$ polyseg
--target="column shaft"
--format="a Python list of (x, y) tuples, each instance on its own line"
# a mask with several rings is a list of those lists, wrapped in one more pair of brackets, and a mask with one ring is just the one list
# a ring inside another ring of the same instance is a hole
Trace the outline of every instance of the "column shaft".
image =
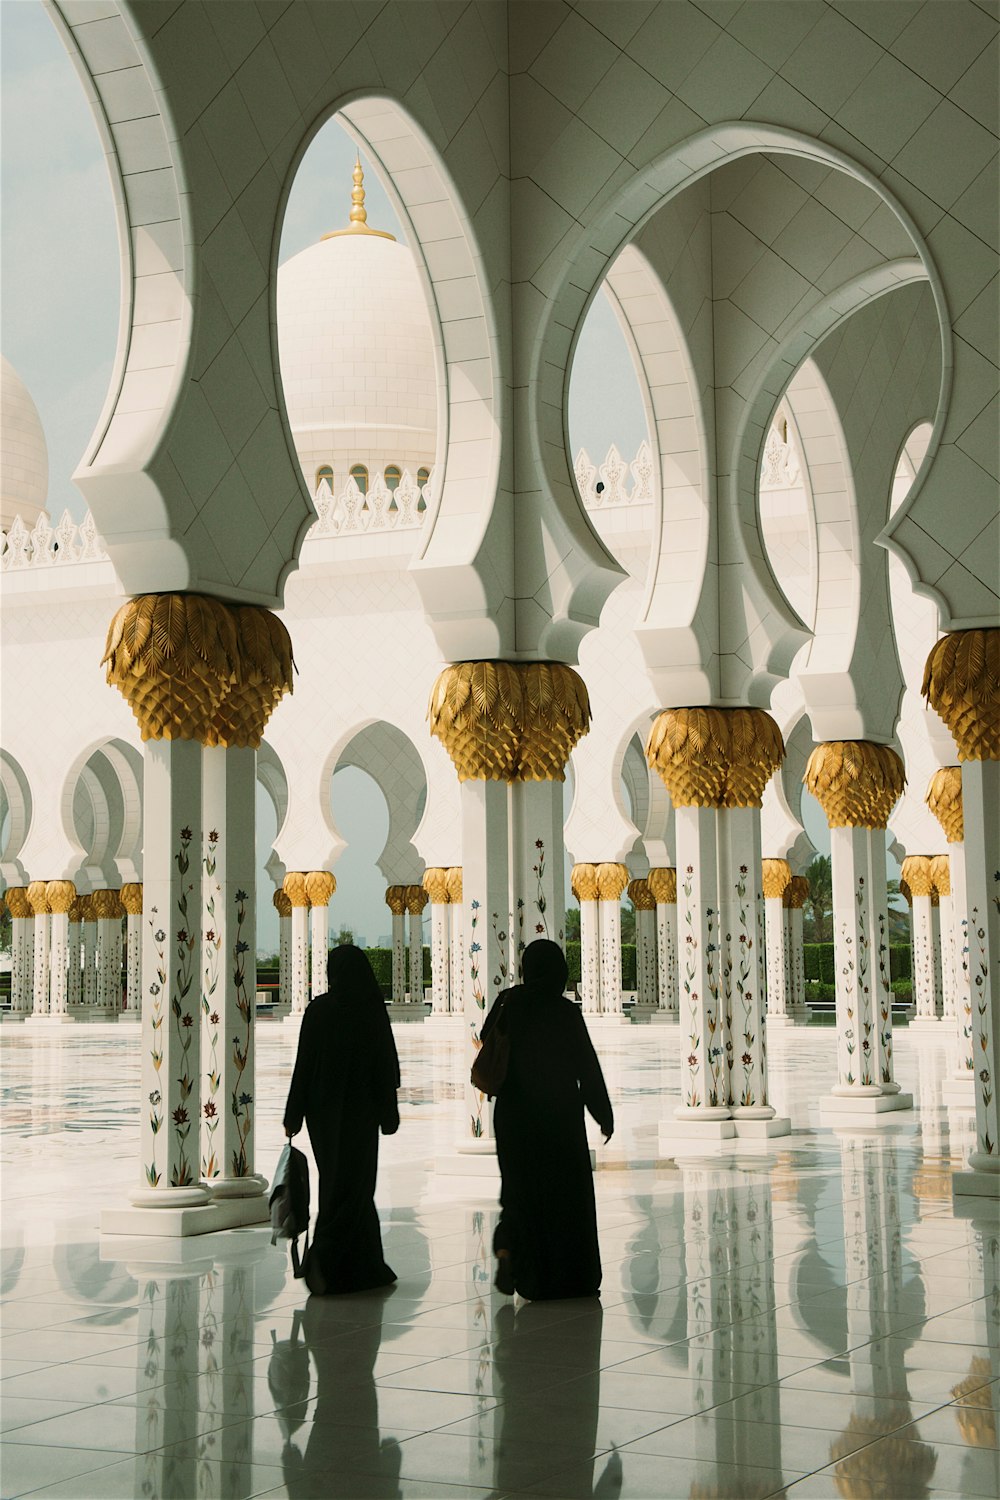
[(807, 1019), (810, 1013), (806, 1004), (805, 987), (803, 939), (803, 913), (801, 907), (792, 907), (786, 911), (787, 925), (787, 950), (789, 969), (790, 1002), (796, 1014), (804, 1014)]
[(621, 918), (620, 897), (601, 899), (597, 904), (599, 911), (600, 975), (600, 1006), (602, 1015), (622, 1015), (621, 938)]
[(205, 1192), (198, 1184), (200, 1164), (199, 1139), (201, 1049), (202, 785), (202, 746), (187, 740), (147, 740), (144, 747), (144, 915), (140, 1146), (143, 1189), (133, 1194), (133, 1202), (185, 1205), (205, 1202)]
[(68, 952), (67, 1007), (71, 1010), (78, 1008), (82, 997), (82, 973), (81, 969), (82, 953), (82, 922), (71, 920), (69, 925)]
[(126, 920), (126, 989), (127, 1009), (137, 1016), (141, 1013), (142, 986), (141, 982), (142, 914), (128, 913)]
[(256, 880), (255, 836), (256, 750), (246, 747), (209, 747), (202, 750), (203, 820), (206, 830), (202, 891), (204, 906), (204, 967), (202, 1009), (203, 1084), (201, 1094), (201, 1176), (211, 1184), (215, 1197), (256, 1196), (265, 1184), (255, 1173)]
[(12, 975), (11, 986), (12, 1008), (18, 1014), (26, 1014), (32, 1009), (33, 987), (34, 917), (12, 917)]
[(935, 997), (932, 912), (930, 893), (912, 896), (913, 961), (912, 966), (913, 989), (917, 1019), (926, 1022), (935, 1018)]
[(957, 981), (956, 975), (955, 909), (953, 895), (943, 893), (939, 899), (939, 922), (940, 938), (942, 1019), (953, 1025), (956, 1014)]
[(583, 1012), (590, 1015), (600, 1014), (601, 1000), (600, 933), (599, 901), (586, 899), (580, 901), (581, 923), (581, 978), (580, 993)]
[(312, 997), (327, 992), (327, 959), (329, 947), (329, 905), (311, 905), (310, 911), (311, 968), (310, 981), (310, 992)]
[(89, 1009), (96, 1008), (98, 1001), (97, 939), (97, 916), (90, 907), (82, 922), (83, 956), (82, 979), (82, 1004)]
[(309, 906), (293, 904), (291, 918), (291, 989), (292, 1013), (300, 1015), (304, 1013), (310, 994), (309, 941)]
[(833, 1091), (838, 1096), (854, 1093), (874, 1096), (879, 1094), (878, 1042), (879, 1018), (877, 1002), (873, 992), (871, 914), (868, 889), (870, 831), (855, 827), (831, 828), (831, 844), (836, 992), (838, 1081)]
[(514, 782), (509, 789), (511, 844), (511, 875), (512, 949), (518, 980), (520, 976), (520, 956), (525, 946), (536, 938), (548, 938), (563, 943), (565, 921), (565, 859), (563, 835), (563, 784), (558, 781)]
[(52, 912), (50, 920), (50, 1014), (67, 1015), (68, 1007), (69, 961), (69, 914), (65, 912)]
[(658, 995), (659, 1009), (676, 1018), (678, 1010), (678, 965), (676, 924), (677, 912), (677, 903), (657, 902), (656, 913)]
[(953, 1078), (970, 1089), (973, 1085), (975, 1070), (973, 1035), (973, 994), (970, 961), (970, 939), (969, 906), (966, 873), (966, 850), (964, 841), (949, 844), (949, 857), (952, 891), (955, 946), (956, 952), (955, 975), (956, 990), (955, 1015), (957, 1053)]
[(969, 931), (969, 967), (972, 996), (972, 1052), (974, 1058), (977, 1148), (970, 1156), (971, 1168), (992, 1175), (1000, 1173), (1000, 1120), (998, 1116), (998, 1077), (1000, 1073), (1000, 862), (1000, 760), (968, 760), (962, 767), (962, 779)]
[(279, 1000), (282, 1005), (291, 1007), (292, 989), (292, 943), (291, 939), (292, 917), (288, 915), (279, 915)]
[(765, 898), (765, 929), (767, 992), (767, 1022), (777, 1019), (780, 1023), (788, 1020), (789, 999), (789, 956), (787, 952), (785, 910), (781, 896)]
[(636, 911), (636, 1005), (653, 1010), (658, 1006), (656, 958), (657, 947), (656, 918), (655, 908), (645, 909), (641, 908)]
[(433, 901), (431, 905), (431, 957), (432, 1013), (436, 1015), (447, 1015), (450, 1011), (450, 976), (451, 962), (450, 939), (450, 903)]
[(725, 1057), (724, 1020), (720, 1006), (717, 814), (715, 808), (677, 807), (675, 811), (680, 1002), (681, 1089), (682, 1105), (676, 1112), (678, 1118), (726, 1120), (730, 1115)]
[(411, 1004), (423, 1004), (424, 998), (423, 965), (423, 917), (421, 911), (408, 910), (408, 933), (409, 983), (407, 997)]
[(468, 1129), (462, 1133), (460, 1149), (493, 1148), (492, 1107), (483, 1095), (473, 1088), (468, 1078), (482, 1023), (497, 994), (510, 983), (508, 813), (508, 787), (504, 782), (467, 780), (460, 785), (462, 824), (464, 936), (463, 988), (470, 1047), (463, 1068)]
[(392, 912), (392, 1003), (397, 1004), (405, 1002), (405, 913), (401, 910)]
[(730, 1101), (734, 1118), (770, 1119), (775, 1114), (768, 1101), (764, 991), (760, 813), (758, 808), (728, 808), (718, 811), (720, 919), (723, 941), (723, 970), (726, 1026), (724, 1042)]
[(33, 929), (34, 946), (32, 970), (33, 1012), (36, 1016), (49, 1014), (50, 984), (50, 913), (36, 910), (34, 918)]
[(449, 989), (450, 1013), (464, 1017), (466, 1013), (465, 982), (464, 923), (464, 907), (461, 896), (458, 901), (451, 900), (448, 908), (450, 964)]

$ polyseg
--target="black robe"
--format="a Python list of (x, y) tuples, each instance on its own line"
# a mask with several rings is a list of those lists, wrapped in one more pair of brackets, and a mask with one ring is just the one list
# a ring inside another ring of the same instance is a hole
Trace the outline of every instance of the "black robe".
[(488, 1015), (480, 1033), (485, 1040), (502, 1010), (510, 1042), (508, 1071), (495, 1105), (494, 1124), (501, 1177), (501, 1214), (494, 1237), (494, 1250), (510, 1252), (516, 1291), (531, 1300), (596, 1296), (602, 1283), (594, 1188), (584, 1117), (585, 1107), (607, 1135), (613, 1130), (613, 1114), (601, 1068), (580, 1010), (557, 990), (537, 981), (501, 993)]
[(319, 1210), (310, 1255), (315, 1257), (327, 1292), (352, 1292), (390, 1284), (397, 1278), (384, 1261), (379, 1222), (374, 1202), (380, 1127), (387, 1135), (399, 1127), (396, 1094), (400, 1079), (397, 1053), (384, 1003), (379, 998), (324, 994), (314, 998), (304, 1013), (284, 1120), (285, 1131), (297, 1132), (305, 1119), (319, 1174)]

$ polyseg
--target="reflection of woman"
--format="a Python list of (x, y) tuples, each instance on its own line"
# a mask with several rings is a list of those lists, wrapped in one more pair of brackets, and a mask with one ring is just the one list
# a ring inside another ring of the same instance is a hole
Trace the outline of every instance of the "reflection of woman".
[(397, 1278), (384, 1261), (378, 1217), (374, 1203), (378, 1156), (378, 1132), (393, 1134), (399, 1125), (396, 1092), (399, 1085), (398, 1059), (382, 995), (365, 953), (352, 944), (333, 948), (328, 959), (328, 993), (314, 998), (303, 1015), (295, 1066), (284, 1117), (285, 1132), (290, 1138), (306, 1122), (319, 1173), (319, 1212), (306, 1274), (310, 1292), (351, 1292), (389, 1285)]
[(499, 996), (481, 1028), (484, 1041), (501, 1016), (509, 1039), (509, 1065), (495, 1109), (494, 1120), (501, 1177), (501, 1214), (493, 1241), (499, 1263), (497, 1289), (535, 1300), (596, 1296), (602, 1283), (594, 1190), (583, 1108), (599, 1123), (607, 1141), (613, 1131), (613, 1114), (601, 1069), (580, 1011), (563, 995), (568, 971), (563, 952), (554, 941), (537, 940), (523, 953), (523, 983)]

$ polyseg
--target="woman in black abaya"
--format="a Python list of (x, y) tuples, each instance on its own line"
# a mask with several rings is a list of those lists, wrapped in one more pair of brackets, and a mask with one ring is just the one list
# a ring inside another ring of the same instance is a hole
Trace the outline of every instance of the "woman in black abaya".
[(565, 957), (556, 942), (537, 940), (525, 949), (522, 961), (523, 983), (499, 995), (483, 1025), (483, 1040), (501, 1020), (509, 1039), (509, 1067), (495, 1106), (494, 1123), (501, 1176), (501, 1215), (493, 1239), (499, 1264), (495, 1285), (503, 1292), (540, 1300), (597, 1296), (601, 1280), (594, 1188), (584, 1117), (585, 1107), (609, 1140), (615, 1123), (601, 1068), (580, 1011), (563, 993), (568, 977)]
[(305, 1121), (319, 1173), (319, 1211), (305, 1275), (310, 1291), (322, 1294), (360, 1291), (393, 1284), (397, 1277), (384, 1261), (378, 1216), (374, 1205), (379, 1133), (392, 1134), (398, 1129), (397, 1091), (400, 1080), (398, 1058), (383, 998), (365, 953), (352, 944), (334, 948), (328, 956), (328, 993), (314, 998), (303, 1015), (295, 1066), (284, 1117), (285, 1134), (291, 1139)]

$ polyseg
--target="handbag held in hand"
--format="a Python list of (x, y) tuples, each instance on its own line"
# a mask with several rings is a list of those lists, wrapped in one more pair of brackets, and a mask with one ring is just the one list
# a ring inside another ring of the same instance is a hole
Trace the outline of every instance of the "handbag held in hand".
[(471, 1082), (474, 1087), (489, 1098), (497, 1097), (502, 1087), (508, 1071), (510, 1048), (509, 1037), (502, 1012), (477, 1052), (471, 1071)]

